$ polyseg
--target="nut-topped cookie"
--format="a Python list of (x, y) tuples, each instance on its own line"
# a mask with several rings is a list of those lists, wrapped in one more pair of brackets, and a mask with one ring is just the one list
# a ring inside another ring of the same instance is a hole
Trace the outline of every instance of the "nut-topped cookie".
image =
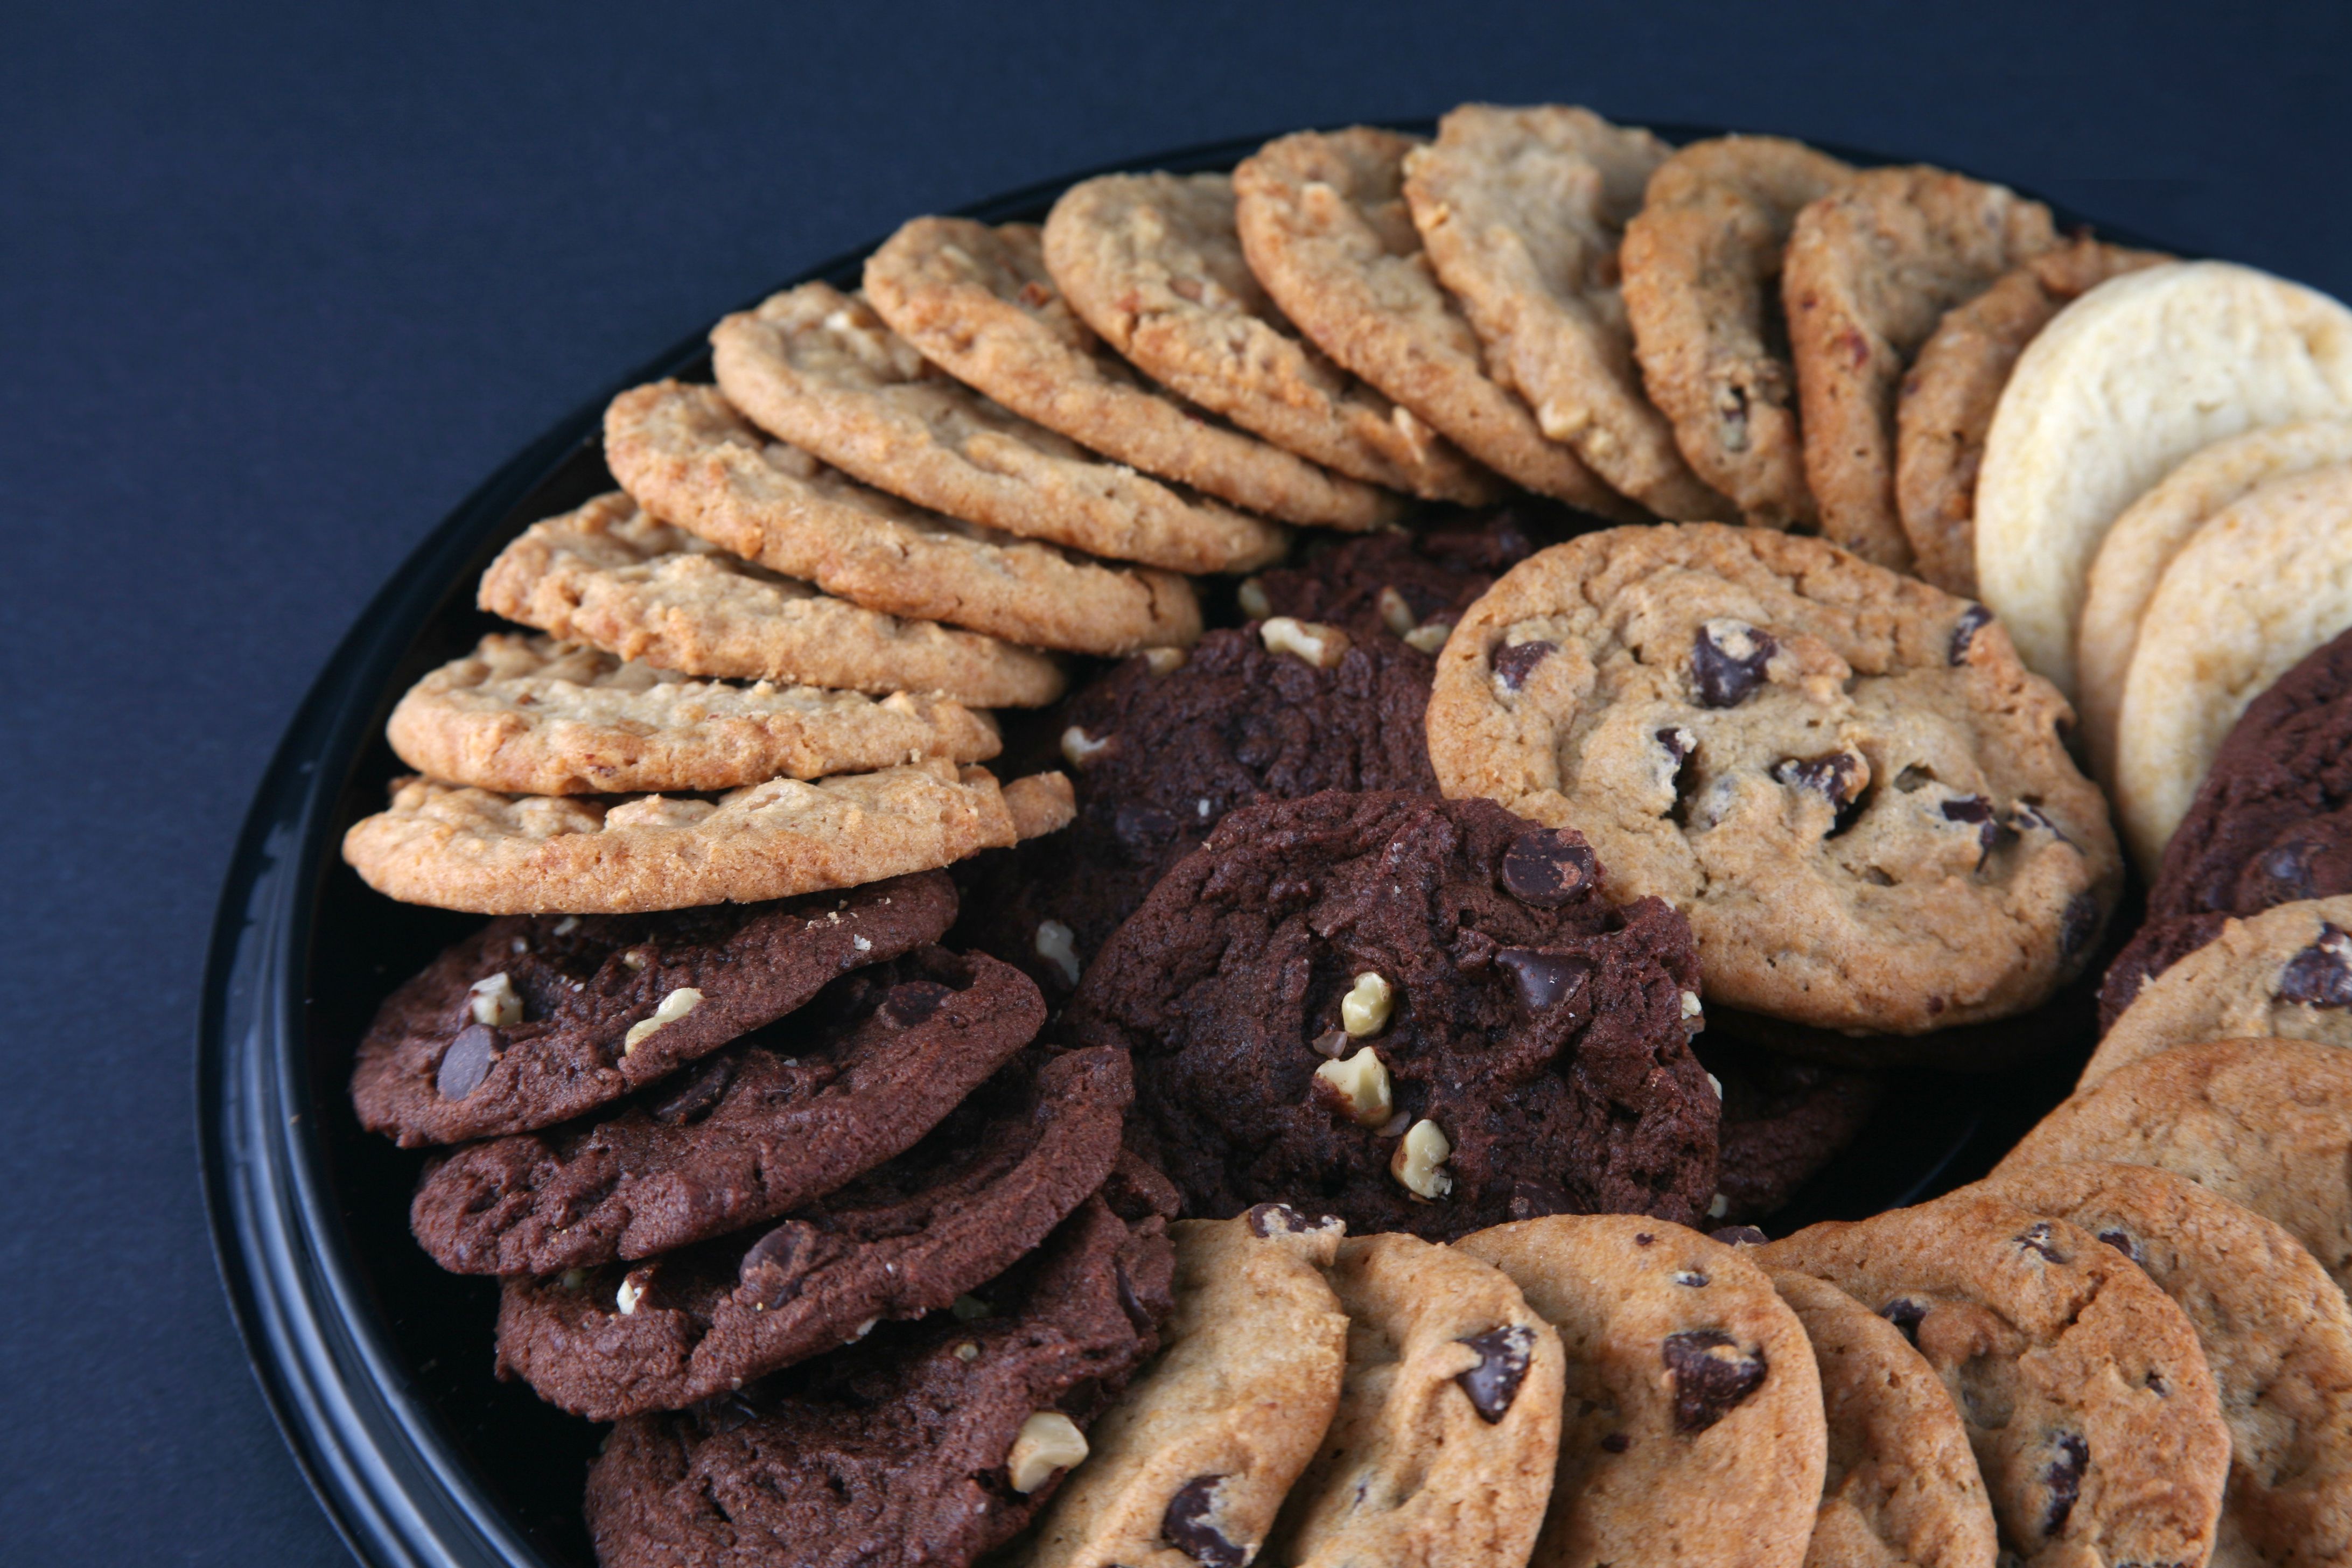
[(1901, 1328), (1943, 1380), (1968, 1429), (2006, 1550), (2028, 1565), (2203, 1563), (2212, 1549), (2231, 1448), (2212, 1376), (2188, 1319), (2144, 1273), (2081, 1227), (1969, 1191), (1858, 1222), (1819, 1225), (1748, 1254), (1776, 1273), (1792, 1271), (1829, 1281)]
[[(1400, 1234), (1345, 1240), (1329, 1276), (1348, 1319), (1346, 1371), (1338, 1408), (1316, 1458), (1292, 1491), (1269, 1545), (1268, 1559), (1300, 1568), (1392, 1564), (1399, 1568), (1518, 1568), (1528, 1562), (1551, 1489), (1562, 1420), (1563, 1371), (1559, 1339), (1506, 1274), (1467, 1254)], [(1194, 1554), (1195, 1562), (1247, 1562)]]
[(2063, 700), (2024, 668), (1985, 611), (1811, 538), (1699, 524), (1603, 531), (1545, 551), (1507, 573), (1458, 623), (1441, 657), (1428, 719), (1431, 760), (1448, 795), (1490, 797), (1535, 820), (1583, 832), (1611, 871), (1612, 896), (1664, 898), (1692, 921), (1711, 999), (1800, 1022), (1857, 1032), (1911, 1034), (2031, 1008), (2088, 959), (2120, 883), (2121, 867), (2101, 797), (2065, 754)]
[(1555, 1216), (1497, 1226), (1463, 1238), (1457, 1247), (1502, 1269), (1559, 1334), (1566, 1361), (1566, 1404), (1550, 1507), (1532, 1560), (1547, 1568), (1580, 1568), (1652, 1561), (1715, 1568), (1798, 1568), (1822, 1494), (1826, 1452), (1822, 1387), (1802, 1329), (1765, 1275), (1738, 1250), (1674, 1225), (1621, 1215)]
[(1683, 921), (1655, 900), (1612, 906), (1599, 891), (1608, 873), (1580, 836), (1528, 823), (1486, 801), (1329, 792), (1236, 810), (1167, 875), (1095, 959), (1062, 1022), (1073, 1040), (1126, 1047), (1137, 1062), (1139, 1145), (1185, 1193), (1190, 1212), (1214, 1217), (1267, 1200), (1339, 1215), (1354, 1229), (1450, 1237), (1516, 1215), (1601, 1209), (1699, 1217), (1713, 1198), (1718, 1101), (1687, 1044), (1697, 1025), (1696, 969)]

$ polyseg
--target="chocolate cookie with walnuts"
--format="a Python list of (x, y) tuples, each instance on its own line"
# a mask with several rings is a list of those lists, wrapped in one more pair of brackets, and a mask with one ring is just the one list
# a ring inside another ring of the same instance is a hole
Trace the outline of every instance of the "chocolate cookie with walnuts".
[(1108, 1051), (1053, 1055), (1038, 1051), (1007, 1068), (912, 1149), (775, 1224), (645, 1261), (504, 1281), (498, 1327), (499, 1366), (562, 1408), (596, 1420), (686, 1406), (862, 1337), (882, 1321), (914, 1318), (944, 1309), (1025, 1255), (1108, 1179), (1120, 1152), (1119, 1123), (1131, 1092), (1126, 1064)]
[(629, 1094), (805, 1004), (844, 972), (889, 960), (943, 934), (957, 912), (952, 883), (935, 871), (772, 904), (716, 907), (646, 916), (531, 916), (499, 919), (443, 953), (383, 1002), (358, 1049), (351, 1089), (361, 1124), (411, 1147), (547, 1127)]
[(1259, 620), (1281, 615), (1303, 621), (1337, 625), (1359, 641), (1388, 634), (1433, 656), (1461, 613), (1501, 574), (1552, 541), (1576, 531), (1579, 515), (1556, 504), (1525, 497), (1507, 505), (1431, 521), (1412, 532), (1387, 531), (1302, 551), (1296, 561), (1246, 578), (1240, 591), (1243, 613)]
[(860, 1345), (677, 1414), (635, 1416), (615, 1426), (587, 1479), (586, 1513), (600, 1561), (609, 1568), (745, 1568), (772, 1561), (825, 1568), (913, 1562), (962, 1568), (1024, 1529), (1087, 1451), (1086, 1431), (1157, 1347), (1157, 1324), (1170, 1308), (1171, 1254), (1160, 1218), (1125, 1220), (1094, 1198), (1061, 1226), (1045, 1248), (985, 1288), (982, 1315), (938, 1314), (918, 1324), (884, 1326)]
[(1601, 895), (1602, 867), (1580, 835), (1529, 824), (1489, 802), (1332, 792), (1232, 812), (1202, 847), (1172, 868), (1099, 953), (1062, 1020), (1072, 1039), (1130, 1050), (1139, 1083), (1136, 1136), (1200, 1215), (1225, 1215), (1266, 1200), (1338, 1214), (1354, 1229), (1449, 1237), (1517, 1215), (1612, 1209), (1697, 1218), (1713, 1197), (1718, 1103), (1688, 1045), (1698, 1008), (1687, 925), (1655, 900), (1614, 906)]
[(1721, 1089), (1722, 1120), (1718, 1131), (1717, 1190), (1722, 1203), (1715, 1218), (1738, 1223), (1753, 1222), (1775, 1213), (1857, 1137), (1868, 1123), (1884, 1093), (1883, 1075), (1781, 1056), (1709, 1029), (1693, 1043), (1701, 1062)]
[(765, 1220), (823, 1196), (915, 1143), (1027, 1043), (1045, 1019), (1037, 989), (1014, 969), (980, 954), (963, 958), (936, 947), (919, 947), (901, 958), (845, 974), (798, 1012), (646, 1090), (617, 1113), (538, 1133), (514, 1134), (469, 1145), (430, 1165), (411, 1205), (412, 1228), (425, 1249), (453, 1273), (541, 1274), (659, 1253)]
[(2032, 1008), (2088, 959), (2121, 884), (2121, 863), (2101, 796), (2065, 752), (2063, 700), (2024, 667), (1984, 610), (1809, 537), (1696, 523), (1602, 531), (1552, 547), (1512, 569), (1462, 618), (1441, 656), (1428, 717), (1431, 762), (1449, 795), (1489, 797), (1527, 816), (1586, 834), (1623, 898), (1658, 896), (1682, 910), (1696, 930), (1710, 1000), (1847, 1032), (1908, 1035)]

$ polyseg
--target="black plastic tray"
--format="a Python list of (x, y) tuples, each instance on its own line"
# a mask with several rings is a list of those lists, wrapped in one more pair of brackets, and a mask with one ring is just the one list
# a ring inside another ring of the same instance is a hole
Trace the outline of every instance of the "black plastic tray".
[[(444, 521), (373, 602), (320, 674), (268, 771), (237, 847), (216, 920), (200, 1021), (199, 1104), (205, 1180), (223, 1279), (263, 1389), (299, 1462), (340, 1531), (363, 1563), (585, 1568), (593, 1562), (579, 1510), (583, 1475), (604, 1431), (491, 1376), (495, 1283), (442, 1274), (409, 1237), (405, 1215), (420, 1158), (360, 1131), (344, 1093), (352, 1048), (382, 996), (476, 920), (394, 903), (366, 890), (336, 853), (344, 828), (380, 804), (397, 764), (382, 737), (391, 703), (418, 675), (469, 647), (494, 623), (472, 605), (475, 581), (497, 550), (530, 523), (611, 488), (597, 440), (603, 409), (614, 392), (659, 375), (708, 378), (708, 350), (699, 333), (606, 388), (511, 460)], [(1774, 1226), (1875, 1212), (1977, 1175), (2072, 1081), (2071, 1063), (1992, 1079), (1906, 1076), (1864, 1138), (1811, 1184)], [(1111, 168), (1227, 169), (1263, 142), (1255, 137), (1126, 160)], [(990, 222), (1041, 219), (1055, 195), (1090, 170), (962, 209)], [(796, 275), (855, 287), (864, 249)], [(1707, 127), (1660, 127), (1673, 141), (1717, 133)]]

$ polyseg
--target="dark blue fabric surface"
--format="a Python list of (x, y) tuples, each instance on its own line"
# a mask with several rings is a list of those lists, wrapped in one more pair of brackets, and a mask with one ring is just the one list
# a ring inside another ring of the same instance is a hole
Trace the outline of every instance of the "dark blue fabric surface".
[(0, 1060), (0, 1557), (13, 1563), (337, 1563), (343, 1552), (270, 1426), (216, 1285), (196, 1177), (191, 1041), (204, 948), (220, 875), (254, 783), (299, 694), (364, 601), (442, 513), (510, 452), (612, 378), (782, 274), (927, 210), (1150, 149), (1344, 119), (1432, 114), (1464, 98), (1582, 100), (1619, 118), (1714, 122), (1824, 138), (1990, 172), (2176, 245), (2250, 260), (2352, 297), (2351, 6), (2009, 5), (1820, 8), (1742, 5), (975, 6), (20, 5), (0, 39), (0, 620), (5, 651), (0, 946), (11, 1016)]

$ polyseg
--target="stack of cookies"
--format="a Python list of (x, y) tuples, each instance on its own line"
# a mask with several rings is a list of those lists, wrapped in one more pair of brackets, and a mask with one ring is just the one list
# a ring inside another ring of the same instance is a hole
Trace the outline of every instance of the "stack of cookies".
[[(918, 218), (873, 253), (857, 292), (803, 284), (715, 327), (715, 385), (657, 382), (614, 400), (603, 440), (617, 490), (526, 530), (484, 574), (481, 606), (520, 625), (417, 682), (389, 725), (410, 777), (345, 839), (346, 858), (388, 895), (497, 917), (384, 1002), (352, 1079), (362, 1123), (428, 1155), (412, 1226), (444, 1268), (499, 1278), (499, 1368), (611, 1432), (586, 1493), (606, 1568), (678, 1563), (2262, 1563), (2352, 1565), (2352, 858), (2338, 852), (2351, 750), (2352, 311), (2263, 274), (2063, 237), (2042, 205), (1939, 169), (1856, 169), (1790, 141), (1735, 135), (1676, 148), (1577, 108), (1463, 106), (1428, 141), (1367, 127), (1278, 138), (1228, 175), (1113, 174), (1070, 188), (1041, 226)], [(2104, 991), (2105, 1034), (2076, 1094), (1977, 1188), (1769, 1243), (1759, 1228), (1864, 1128), (1891, 1077), (2089, 1047), (2088, 987), (2128, 879), (2109, 805), (2154, 891)]]

